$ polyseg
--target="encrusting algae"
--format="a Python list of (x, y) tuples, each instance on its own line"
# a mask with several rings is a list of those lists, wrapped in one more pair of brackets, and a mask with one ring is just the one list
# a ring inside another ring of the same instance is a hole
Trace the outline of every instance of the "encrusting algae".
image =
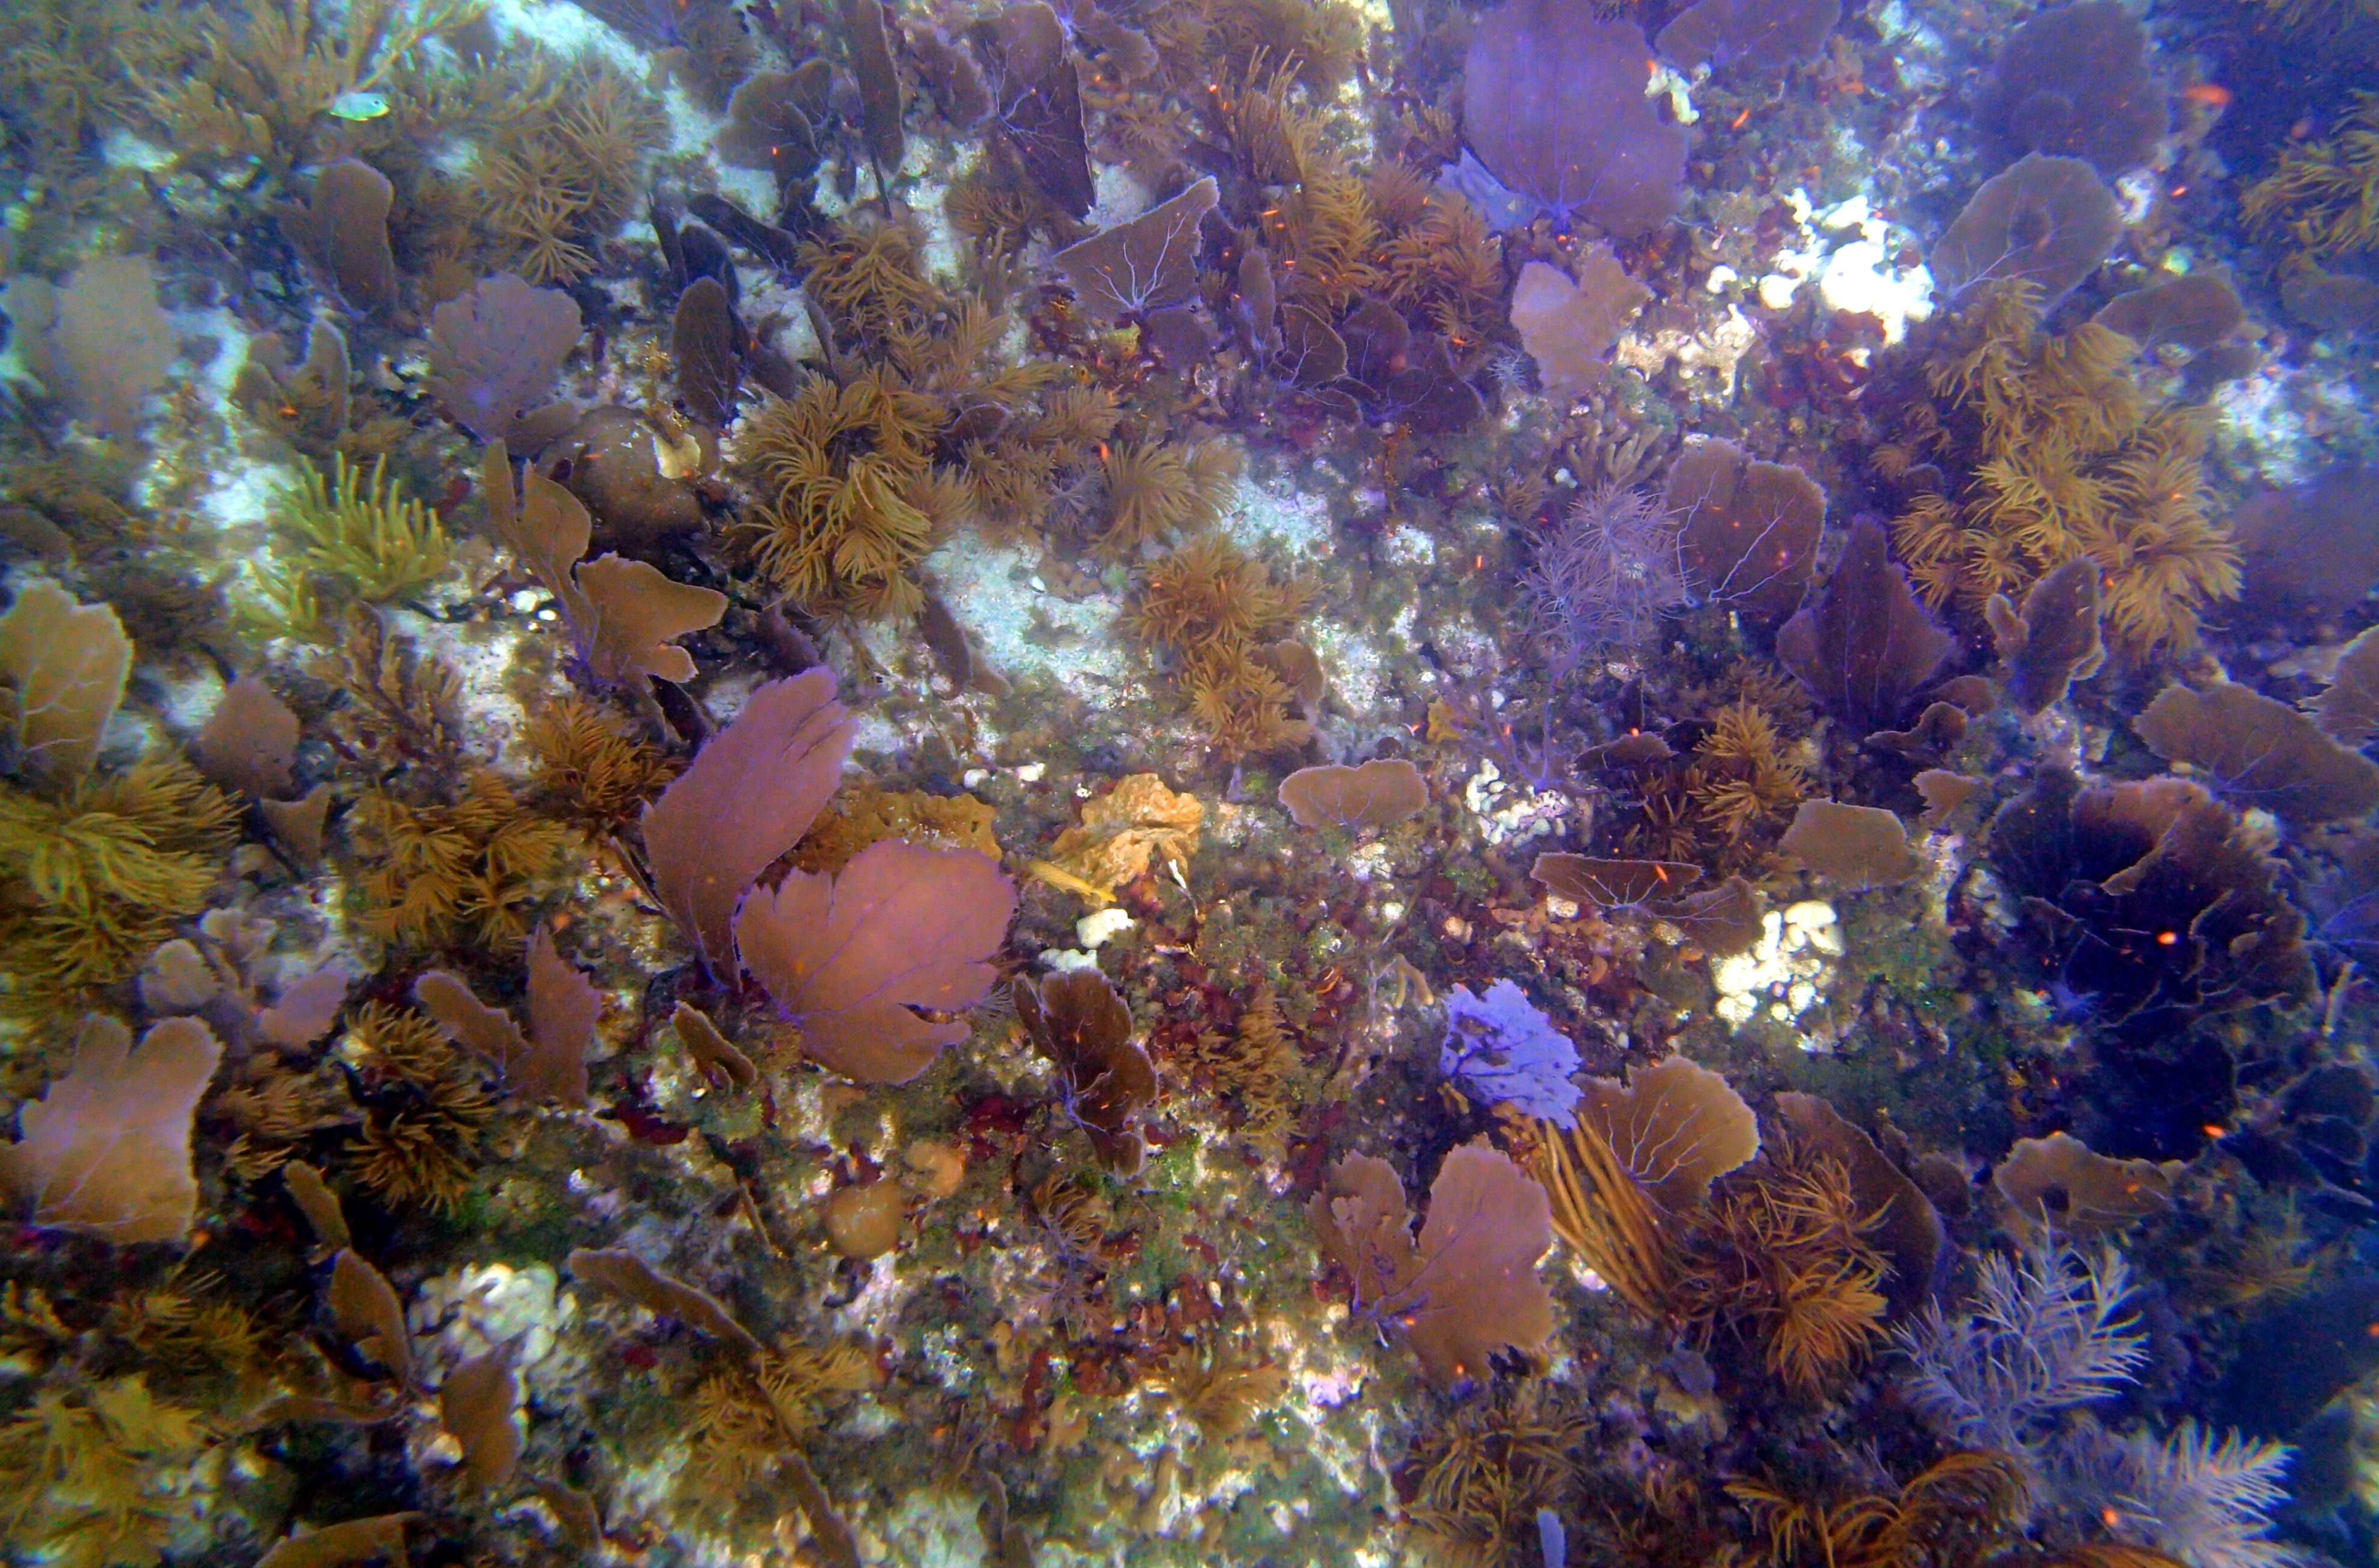
[(1467, 1568), (2349, 1568), (2379, 1524), (2369, 1224), (2379, 1192), (2379, 778), (2372, 491), (2373, 136), (2367, 3), (1993, 8), (1314, 0), (187, 0), (0, 6), (0, 1564), (391, 1562)]

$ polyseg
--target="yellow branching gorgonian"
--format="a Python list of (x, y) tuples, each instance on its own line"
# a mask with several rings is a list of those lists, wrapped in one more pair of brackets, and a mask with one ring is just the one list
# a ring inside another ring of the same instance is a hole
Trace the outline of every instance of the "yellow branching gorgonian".
[(2204, 607), (2238, 597), (2240, 554), (2224, 526), (2208, 519), (2202, 462), (2206, 430), (2195, 412), (2152, 402), (2129, 371), (2140, 349), (2131, 340), (2086, 321), (2057, 336), (2043, 332), (2037, 296), (2021, 285), (2001, 285), (1967, 310), (1927, 368), (1931, 397), (1914, 405), (1910, 440), (1878, 449), (1875, 465), (1885, 477), (1912, 479), (1930, 467), (1948, 476), (1945, 487), (1916, 488), (1893, 525), (1895, 542), (1921, 595), (1935, 607), (1952, 599), (1975, 611), (1995, 593), (2018, 599), (2040, 575), (2084, 557), (2099, 566), (2107, 640), (2135, 657), (2195, 643)]

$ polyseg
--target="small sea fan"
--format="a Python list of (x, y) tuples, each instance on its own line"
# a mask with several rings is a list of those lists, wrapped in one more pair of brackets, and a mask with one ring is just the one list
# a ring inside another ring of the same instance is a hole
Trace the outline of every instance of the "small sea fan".
[(1540, 639), (1557, 679), (1600, 658), (1634, 650), (1650, 639), (1661, 614), (1683, 605), (1686, 599), (1673, 518), (1657, 499), (1641, 490), (1607, 487), (1583, 498), (1541, 542), (1523, 585)]

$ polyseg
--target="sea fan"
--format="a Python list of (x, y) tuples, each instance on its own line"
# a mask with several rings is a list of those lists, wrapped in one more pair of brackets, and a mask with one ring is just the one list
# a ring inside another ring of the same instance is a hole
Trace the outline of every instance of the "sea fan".
[(2145, 1360), (2144, 1339), (2123, 1309), (2131, 1288), (2126, 1262), (2111, 1247), (2093, 1257), (2065, 1245), (2016, 1259), (1996, 1254), (1983, 1262), (1976, 1298), (1968, 1312), (1951, 1318), (1935, 1303), (1914, 1322), (1895, 1332), (1900, 1347), (1914, 1364), (1909, 1391), (1918, 1410), (1945, 1440), (1966, 1447), (2030, 1454), (2057, 1414), (2107, 1396), (2132, 1381)]
[(2249, 1440), (2234, 1430), (2217, 1436), (2193, 1421), (2185, 1421), (2160, 1441), (2144, 1432), (2119, 1437), (2087, 1422), (2059, 1445), (2057, 1486), (2076, 1513), (2100, 1521), (2119, 1538), (2162, 1551), (2194, 1568), (2280, 1568), (2298, 1560), (2287, 1548), (2267, 1538), (2273, 1511), (2288, 1501), (2284, 1483), (2288, 1449), (2276, 1441)]

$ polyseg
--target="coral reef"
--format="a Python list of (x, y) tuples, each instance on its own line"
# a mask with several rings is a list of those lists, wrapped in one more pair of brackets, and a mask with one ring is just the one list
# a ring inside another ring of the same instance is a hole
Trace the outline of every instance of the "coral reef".
[(725, 1562), (1721, 1568), (2265, 1568), (2370, 1555), (2379, 854), (2368, 330), (2369, 19), (2349, 0), (2019, 8), (1576, 0), (1015, 0), (1011, 3), (18, 0), (0, 16), (0, 1558), (30, 1564)]

